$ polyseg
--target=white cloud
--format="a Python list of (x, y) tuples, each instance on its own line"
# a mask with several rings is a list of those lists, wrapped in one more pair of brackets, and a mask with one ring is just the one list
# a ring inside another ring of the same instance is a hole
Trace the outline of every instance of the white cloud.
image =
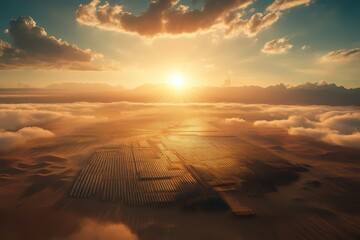
[(273, 12), (265, 14), (260, 13), (256, 13), (246, 22), (245, 27), (245, 33), (249, 36), (254, 36), (261, 31), (269, 27), (279, 20), (282, 14), (279, 12)]
[(306, 50), (310, 48), (311, 47), (307, 45), (303, 45), (301, 48), (301, 50)]
[(63, 113), (52, 111), (38, 110), (34, 109), (30, 110), (18, 109), (0, 109), (0, 129), (12, 130), (10, 131), (16, 130), (20, 128), (31, 126), (40, 126), (49, 122), (55, 121), (60, 119), (64, 117), (68, 117), (71, 115), (67, 113)]
[(267, 10), (270, 11), (279, 11), (288, 9), (299, 6), (304, 5), (308, 5), (313, 1), (311, 0), (275, 0), (272, 4), (268, 6)]
[(55, 136), (53, 133), (47, 130), (41, 128), (35, 127), (26, 127), (14, 132), (8, 131), (3, 131), (5, 130), (0, 131), (0, 150), (4, 150), (8, 149), (13, 148), (30, 140), (44, 138), (50, 138)]
[(122, 224), (108, 223), (97, 223), (91, 220), (85, 220), (81, 225), (80, 231), (73, 234), (64, 240), (84, 240), (82, 239), (91, 240), (103, 240), (101, 239), (108, 240), (137, 240), (138, 238), (129, 228)]
[(259, 120), (254, 122), (254, 126), (270, 127), (287, 128), (296, 126), (309, 127), (311, 127), (315, 125), (309, 120), (308, 119), (301, 116), (291, 116), (287, 119), (273, 120), (269, 121), (265, 120)]
[(347, 135), (335, 133), (331, 133), (327, 135), (323, 138), (323, 141), (331, 143), (337, 145), (347, 146), (356, 148), (360, 148), (360, 132), (358, 132), (351, 134)]
[(247, 122), (243, 119), (241, 118), (237, 118), (233, 117), (235, 118), (227, 118), (225, 119), (225, 123), (232, 124), (236, 124), (245, 123)]
[(284, 38), (279, 38), (265, 43), (264, 47), (262, 48), (262, 52), (268, 54), (284, 54), (288, 52), (293, 46), (292, 44), (288, 43), (288, 39)]
[[(334, 111), (324, 111), (326, 112), (318, 113), (314, 112), (307, 117), (303, 117), (301, 113), (298, 115), (290, 115), (287, 119), (273, 120), (258, 120), (254, 122), (254, 126), (261, 127), (273, 127), (286, 129), (290, 135), (295, 135), (308, 136), (332, 144), (360, 148), (360, 112)], [(278, 113), (282, 111), (277, 108)], [(273, 115), (277, 115), (274, 111)]]

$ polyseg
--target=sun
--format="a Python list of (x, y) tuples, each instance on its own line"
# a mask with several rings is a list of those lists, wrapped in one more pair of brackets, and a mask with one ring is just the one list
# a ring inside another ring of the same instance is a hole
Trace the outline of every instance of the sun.
[(169, 82), (171, 86), (177, 89), (181, 89), (185, 87), (185, 80), (183, 76), (184, 75), (182, 75), (178, 73), (171, 75), (169, 79)]

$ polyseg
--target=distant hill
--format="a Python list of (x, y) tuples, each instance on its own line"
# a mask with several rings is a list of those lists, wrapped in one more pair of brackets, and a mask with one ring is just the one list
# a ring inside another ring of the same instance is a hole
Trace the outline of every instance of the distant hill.
[[(309, 105), (313, 104), (320, 105), (360, 105), (360, 88), (353, 89), (349, 89), (333, 84), (322, 84), (322, 85), (310, 83), (305, 84), (293, 87), (286, 87), (285, 85), (281, 84), (264, 88), (260, 87), (252, 86), (224, 88), (209, 88), (204, 92), (211, 97), (210, 101), (225, 102), (259, 103), (280, 104), (294, 104)], [(217, 93), (222, 92), (222, 95)]]
[(307, 83), (296, 86), (286, 86), (282, 84), (266, 87), (252, 86), (230, 87), (196, 87), (187, 89), (183, 91), (177, 91), (167, 85), (157, 84), (146, 84), (133, 89), (126, 89), (120, 86), (114, 87), (106, 84), (88, 83), (63, 83), (49, 86), (41, 89), (0, 89), (0, 103), (7, 103), (46, 102), (73, 102), (77, 101), (102, 102), (131, 101), (129, 102), (208, 102), (212, 103), (223, 102), (227, 102), (255, 104), (278, 104), (301, 105), (353, 105), (360, 106), (360, 88), (349, 89), (344, 87), (333, 84), (321, 83)]
[(70, 92), (87, 92), (108, 91), (114, 91), (125, 90), (125, 88), (121, 86), (112, 86), (107, 84), (101, 83), (83, 83), (67, 82), (63, 82), (65, 83), (54, 84), (47, 86), (46, 89), (49, 89)]
[[(190, 102), (224, 102), (247, 103), (281, 104), (322, 105), (356, 105), (360, 106), (360, 88), (348, 89), (334, 84), (320, 83), (306, 83), (298, 86), (286, 86), (282, 84), (266, 87), (252, 86), (230, 87), (201, 87), (190, 89), (182, 94), (183, 100)], [(133, 100), (138, 101), (141, 99), (144, 101), (156, 101), (156, 99), (171, 100), (174, 98), (169, 91), (168, 87), (160, 85), (149, 85), (147, 84), (129, 91), (126, 95)], [(175, 97), (179, 95), (174, 93)]]

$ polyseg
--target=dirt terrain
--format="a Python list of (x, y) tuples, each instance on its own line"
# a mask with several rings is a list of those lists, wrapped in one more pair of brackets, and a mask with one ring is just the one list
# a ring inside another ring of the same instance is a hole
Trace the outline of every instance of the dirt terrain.
[[(259, 114), (251, 111), (246, 114), (241, 109), (219, 110), (207, 107), (185, 108), (177, 106), (163, 107), (130, 105), (120, 111), (112, 105), (94, 109), (78, 108), (86, 117), (73, 120), (70, 127), (67, 120), (60, 119), (36, 125), (54, 132), (54, 137), (33, 139), (2, 150), (0, 156), (0, 232), (3, 239), (83, 239), (91, 235), (95, 239), (324, 239), (359, 239), (360, 219), (360, 174), (360, 149), (330, 144), (310, 137), (289, 135), (281, 128), (257, 127), (250, 123), (252, 119), (260, 119)], [(242, 115), (247, 122), (227, 122), (222, 119)], [(90, 118), (98, 115), (106, 116), (108, 120)], [(75, 106), (67, 105), (68, 110)]]

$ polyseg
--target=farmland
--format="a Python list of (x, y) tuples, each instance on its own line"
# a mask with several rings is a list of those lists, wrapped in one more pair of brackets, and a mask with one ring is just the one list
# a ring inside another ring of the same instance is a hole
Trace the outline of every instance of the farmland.
[(88, 164), (81, 170), (69, 193), (71, 197), (80, 198), (96, 198), (106, 201), (117, 201), (124, 204), (136, 206), (169, 206), (186, 203), (195, 199), (203, 199), (210, 202), (210, 208), (218, 209), (226, 205), (237, 215), (255, 215), (255, 209), (245, 196), (241, 192), (241, 188), (249, 170), (246, 165), (247, 161), (243, 154), (233, 152), (231, 147), (217, 146), (214, 137), (172, 135), (166, 136), (154, 137), (137, 141), (124, 145), (105, 146), (98, 149), (93, 153)]

